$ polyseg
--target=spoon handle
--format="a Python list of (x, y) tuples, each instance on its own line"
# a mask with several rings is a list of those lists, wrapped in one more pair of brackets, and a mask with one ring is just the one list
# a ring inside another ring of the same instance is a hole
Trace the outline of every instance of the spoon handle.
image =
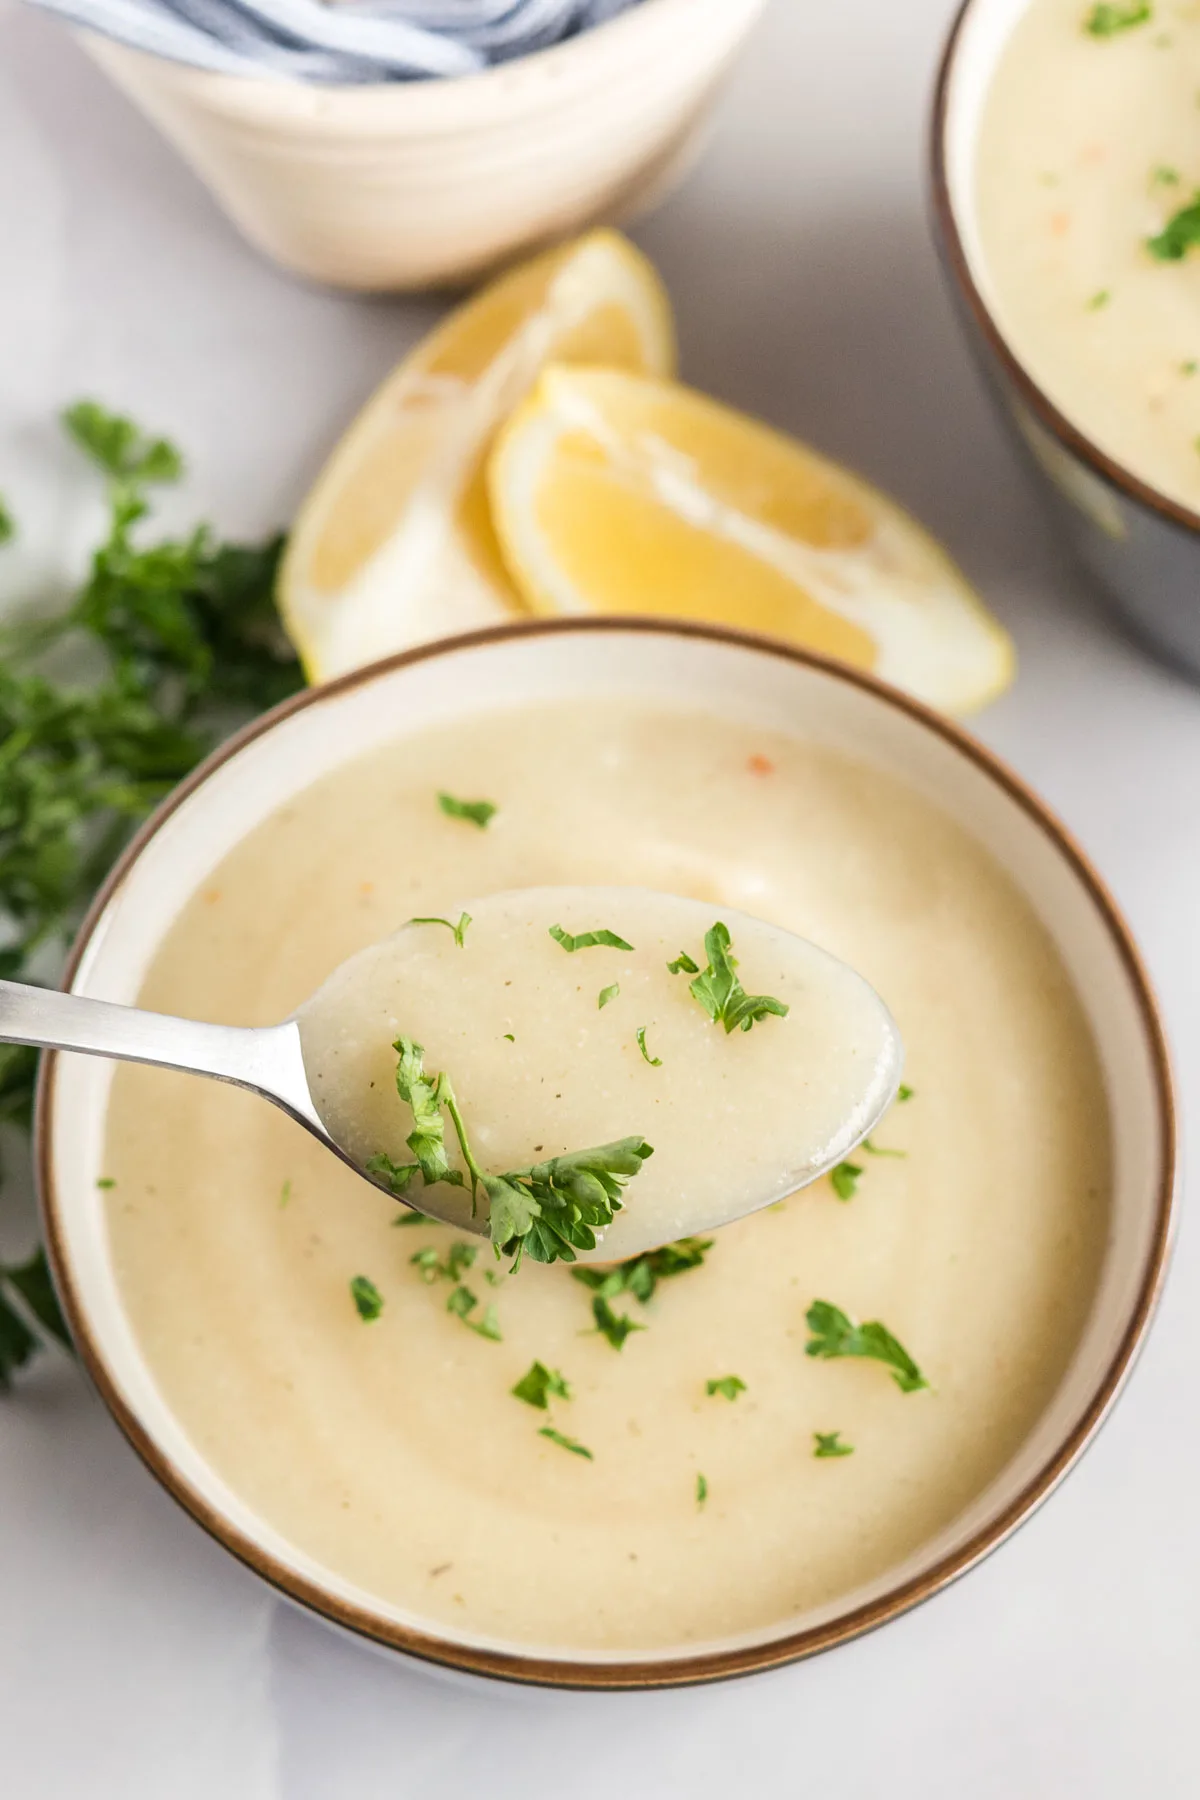
[(43, 988), (0, 980), (0, 1042), (74, 1051), (188, 1071), (249, 1088), (272, 1099), (306, 1124), (319, 1126), (303, 1066), (298, 1029), (294, 1021), (263, 1028), (234, 1027), (184, 1019)]

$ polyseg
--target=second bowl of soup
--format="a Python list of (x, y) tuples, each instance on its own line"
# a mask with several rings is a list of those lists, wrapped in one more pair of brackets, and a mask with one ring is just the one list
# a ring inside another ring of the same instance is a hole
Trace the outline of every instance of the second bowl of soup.
[(948, 45), (937, 92), (933, 129), (934, 208), (945, 260), (975, 350), (1078, 553), (1140, 634), (1172, 659), (1200, 674), (1200, 163), (1195, 149), (1196, 71), (1200, 57), (1200, 17), (1182, 9), (1078, 0), (967, 0)]

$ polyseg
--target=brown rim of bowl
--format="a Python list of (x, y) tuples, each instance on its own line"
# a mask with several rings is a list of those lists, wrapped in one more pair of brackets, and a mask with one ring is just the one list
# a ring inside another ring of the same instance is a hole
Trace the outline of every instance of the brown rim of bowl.
[(1063, 414), (1018, 359), (1001, 332), (971, 272), (950, 193), (946, 162), (946, 138), (950, 98), (962, 35), (979, 0), (963, 0), (948, 35), (938, 71), (931, 120), (929, 149), (933, 213), (943, 258), (975, 324), (1031, 413), (1072, 453), (1127, 498), (1147, 508), (1172, 525), (1200, 533), (1200, 513), (1169, 498), (1110, 457)]
[(285, 718), (402, 667), (489, 643), (564, 633), (641, 632), (705, 639), (802, 665), (865, 693), (931, 731), (991, 777), (1042, 831), (1075, 872), (1100, 914), (1133, 986), (1154, 1070), (1162, 1151), (1154, 1238), (1132, 1315), (1092, 1398), (1053, 1456), (995, 1519), (931, 1569), (885, 1595), (826, 1623), (761, 1644), (688, 1656), (594, 1664), (464, 1646), (374, 1617), (286, 1568), (226, 1520), (180, 1475), (127, 1406), (94, 1338), (84, 1304), (74, 1286), (60, 1226), (50, 1150), (58, 1057), (52, 1051), (43, 1057), (35, 1119), (35, 1149), (43, 1227), (55, 1283), (82, 1360), (114, 1418), (153, 1475), (212, 1537), (283, 1595), (365, 1639), (436, 1665), (526, 1684), (580, 1690), (655, 1689), (707, 1682), (778, 1667), (830, 1648), (882, 1625), (937, 1593), (1001, 1544), (1053, 1490), (1089, 1444), (1123, 1384), (1151, 1318), (1163, 1279), (1171, 1239), (1176, 1128), (1169, 1058), (1158, 1010), (1137, 950), (1108, 891), (1076, 843), (1028, 787), (961, 728), (870, 675), (775, 640), (731, 628), (642, 617), (604, 617), (515, 622), (419, 646), (289, 698), (226, 741), (174, 790), (140, 829), (105, 881), (81, 926), (63, 981), (70, 985), (100, 917), (141, 852), (185, 799), (238, 751)]

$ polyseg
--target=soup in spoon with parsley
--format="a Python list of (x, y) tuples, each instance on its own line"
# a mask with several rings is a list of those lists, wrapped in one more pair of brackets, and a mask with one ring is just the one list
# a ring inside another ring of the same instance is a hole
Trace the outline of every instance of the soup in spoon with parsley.
[(903, 1054), (888, 1010), (860, 975), (813, 944), (738, 911), (717, 919), (704, 901), (628, 887), (548, 887), (495, 894), (439, 917), (419, 918), (338, 968), (298, 1013), (310, 1090), (326, 1127), (357, 1164), (416, 1205), (428, 1186), (437, 1187), (437, 1211), (490, 1230), (495, 1246), (507, 1255), (621, 1257), (728, 1221), (791, 1193), (846, 1156), (896, 1091)]

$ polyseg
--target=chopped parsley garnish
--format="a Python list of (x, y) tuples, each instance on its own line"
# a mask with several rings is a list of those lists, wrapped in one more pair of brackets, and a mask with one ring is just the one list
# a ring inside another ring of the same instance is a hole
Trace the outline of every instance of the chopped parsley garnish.
[(586, 1265), (574, 1267), (571, 1272), (574, 1278), (609, 1300), (627, 1292), (646, 1305), (654, 1294), (658, 1281), (676, 1276), (701, 1266), (715, 1240), (692, 1236), (678, 1240), (624, 1261), (611, 1268), (598, 1268)]
[(470, 1316), (479, 1303), (476, 1295), (463, 1284), (454, 1289), (447, 1299), (446, 1310), (456, 1316), (472, 1330), (481, 1336), (492, 1341), (503, 1341), (495, 1306), (489, 1303), (485, 1308), (482, 1318), (477, 1321)]
[(391, 1221), (392, 1226), (400, 1228), (415, 1226), (435, 1226), (441, 1222), (412, 1208), (404, 1207)]
[(901, 1083), (897, 1091), (897, 1102), (902, 1103), (909, 1101), (914, 1096), (915, 1090), (907, 1084)]
[(637, 1027), (635, 1035), (642, 1057), (646, 1063), (652, 1067), (659, 1067), (663, 1065), (660, 1057), (654, 1056), (649, 1052), (646, 1042), (646, 1026)]
[(1096, 292), (1090, 297), (1086, 303), (1087, 310), (1095, 311), (1100, 310), (1107, 306), (1111, 299), (1111, 290), (1104, 289)]
[(498, 810), (495, 804), (486, 800), (470, 801), (463, 801), (445, 792), (439, 792), (437, 796), (438, 804), (443, 814), (450, 818), (464, 820), (472, 823), (481, 829), (485, 828)]
[(593, 1298), (592, 1309), (597, 1332), (604, 1336), (613, 1349), (620, 1351), (630, 1334), (647, 1329), (633, 1320), (626, 1314), (617, 1314), (603, 1295), (598, 1294)]
[(869, 1137), (862, 1140), (859, 1147), (870, 1155), (878, 1157), (906, 1158), (908, 1153), (900, 1149), (876, 1146)]
[[(67, 435), (107, 479), (108, 522), (81, 584), (62, 612), (51, 618), (19, 618), (0, 633), (0, 977), (54, 984), (67, 943), (109, 867), (151, 808), (241, 720), (298, 690), (303, 678), (275, 611), (273, 594), (282, 538), (255, 545), (221, 544), (204, 524), (180, 537), (143, 541), (151, 485), (177, 481), (184, 467), (176, 448), (88, 401), (62, 415)], [(15, 1272), (0, 1270), (0, 1387), (37, 1347), (37, 1331), (58, 1338), (62, 1320), (41, 1316), (19, 1287), (18, 1274), (45, 1265), (36, 1257)], [(39, 1054), (22, 1045), (0, 1047), (0, 1123), (27, 1126)], [(45, 655), (68, 649), (62, 665), (86, 670), (83, 681), (67, 685), (46, 671)]]
[[(115, 1179), (106, 1177), (102, 1177), (97, 1179), (95, 1184), (98, 1190), (110, 1190), (116, 1187)], [(290, 1189), (290, 1183), (285, 1183), (285, 1187)]]
[(854, 1447), (841, 1441), (840, 1430), (829, 1433), (813, 1432), (814, 1446), (813, 1454), (815, 1458), (836, 1458), (854, 1454)]
[(379, 1318), (384, 1306), (384, 1299), (375, 1284), (366, 1276), (358, 1275), (351, 1279), (349, 1286), (352, 1299), (360, 1317), (365, 1322), (371, 1322)]
[(735, 1374), (706, 1380), (706, 1394), (710, 1397), (720, 1395), (730, 1402), (735, 1401), (739, 1393), (746, 1391), (746, 1383)]
[(536, 1359), (528, 1371), (510, 1391), (513, 1396), (536, 1408), (548, 1411), (549, 1399), (553, 1397), (569, 1401), (572, 1397), (572, 1391), (568, 1382), (560, 1371), (549, 1368)]
[(675, 974), (682, 972), (693, 974), (699, 974), (699, 966), (693, 958), (685, 951), (681, 951), (677, 958), (666, 965), (670, 973)]
[(290, 1179), (286, 1179), (282, 1185), (279, 1197), (278, 1205), (281, 1209), (286, 1208), (290, 1201), (292, 1196), (292, 1183)]
[(410, 1256), (410, 1265), (417, 1268), (423, 1280), (431, 1285), (447, 1273), (437, 1250), (431, 1246), (427, 1246)]
[[(371, 1157), (364, 1165), (364, 1172), (373, 1177), (382, 1185), (386, 1185), (393, 1195), (398, 1196), (403, 1194), (412, 1180), (420, 1172), (418, 1164), (399, 1164), (386, 1154), (381, 1152)], [(410, 1223), (408, 1217), (394, 1222)], [(425, 1216), (418, 1213), (414, 1216), (419, 1219)]]
[(30, 1360), (39, 1347), (39, 1340), (22, 1314), (12, 1303), (14, 1296), (32, 1322), (68, 1351), (72, 1351), (71, 1338), (58, 1304), (43, 1251), (39, 1248), (26, 1262), (16, 1265), (0, 1265), (0, 1392), (7, 1390), (12, 1372)]
[(805, 1348), (809, 1356), (825, 1359), (852, 1357), (875, 1359), (887, 1365), (901, 1391), (907, 1393), (927, 1388), (929, 1384), (912, 1358), (895, 1337), (878, 1321), (857, 1325), (840, 1309), (826, 1301), (816, 1300), (806, 1313), (806, 1323), (813, 1334)]
[(609, 947), (632, 952), (635, 947), (610, 930), (603, 928), (574, 935), (565, 931), (561, 925), (556, 924), (549, 927), (549, 935), (569, 953), (592, 947)]
[(606, 1228), (623, 1205), (622, 1190), (653, 1150), (641, 1137), (629, 1137), (607, 1145), (568, 1154), (496, 1177), (479, 1174), (479, 1180), (490, 1202), (490, 1236), (498, 1254), (514, 1257), (514, 1269), (525, 1254), (537, 1262), (574, 1261), (576, 1251), (595, 1249), (598, 1233)]
[(515, 1043), (515, 1035), (511, 1033), (506, 1033), (502, 1035), (507, 1042)]
[(619, 996), (619, 984), (613, 984), (600, 990), (598, 997), (598, 1009), (602, 1009)]
[[(401, 1037), (393, 1045), (398, 1055), (396, 1082), (399, 1097), (412, 1108), (415, 1128), (406, 1141), (417, 1162), (399, 1166), (383, 1153), (369, 1159), (366, 1171), (384, 1179), (395, 1193), (402, 1193), (419, 1172), (425, 1185), (441, 1180), (457, 1186), (470, 1185), (473, 1209), (481, 1188), (488, 1201), (490, 1238), (498, 1255), (510, 1255), (515, 1269), (526, 1254), (538, 1262), (574, 1261), (577, 1251), (595, 1249), (598, 1232), (606, 1228), (623, 1205), (622, 1190), (653, 1150), (640, 1136), (567, 1154), (496, 1176), (482, 1170), (473, 1153), (453, 1087), (444, 1073), (432, 1077), (425, 1072), (422, 1045)], [(468, 1175), (448, 1166), (442, 1108), (451, 1119)]]
[(472, 921), (470, 915), (465, 911), (460, 914), (457, 923), (442, 917), (415, 917), (406, 922), (411, 925), (436, 924), (444, 926), (451, 931), (459, 948), (464, 947), (465, 931)]
[(831, 1185), (838, 1199), (844, 1202), (851, 1200), (856, 1194), (858, 1183), (864, 1171), (862, 1166), (848, 1161), (842, 1161), (834, 1167), (830, 1174)]
[(1180, 173), (1172, 167), (1161, 165), (1153, 170), (1151, 178), (1152, 185), (1169, 186), (1179, 185), (1180, 180)]
[(1156, 259), (1164, 261), (1182, 261), (1190, 249), (1200, 245), (1200, 194), (1196, 194), (1188, 204), (1178, 210), (1168, 221), (1160, 233), (1146, 240), (1146, 248)]
[(748, 994), (736, 974), (737, 960), (731, 953), (731, 938), (726, 926), (718, 920), (706, 933), (704, 945), (709, 965), (689, 983), (689, 990), (705, 1010), (713, 1022), (723, 1024), (727, 1034), (738, 1028), (748, 1032), (753, 1025), (771, 1015), (785, 1018), (790, 1008), (771, 996)]
[(1147, 0), (1133, 0), (1132, 4), (1110, 3), (1110, 0), (1100, 0), (1087, 15), (1084, 22), (1084, 31), (1098, 37), (1110, 37), (1149, 21), (1152, 16), (1152, 9)]
[(708, 1485), (706, 1477), (701, 1472), (696, 1475), (695, 1494), (697, 1508), (703, 1507), (708, 1497)]
[(15, 522), (4, 500), (0, 496), (0, 547), (13, 539), (16, 534)]
[(423, 1280), (431, 1284), (443, 1278), (457, 1284), (464, 1272), (473, 1266), (477, 1255), (477, 1246), (464, 1240), (456, 1240), (450, 1245), (444, 1260), (433, 1246), (424, 1247), (409, 1257), (410, 1265), (417, 1268)]
[(451, 1168), (447, 1156), (442, 1108), (445, 1103), (449, 1111), (449, 1085), (444, 1076), (431, 1077), (424, 1071), (423, 1048), (413, 1040), (401, 1037), (393, 1045), (398, 1057), (395, 1079), (399, 1097), (411, 1108), (415, 1128), (406, 1141), (416, 1160), (411, 1164), (398, 1165), (385, 1152), (373, 1156), (365, 1165), (365, 1171), (385, 1182), (394, 1194), (401, 1194), (419, 1173), (425, 1186), (441, 1181), (458, 1186), (464, 1185), (462, 1173)]
[[(0, 1391), (6, 1391), (10, 1385), (11, 1374), (30, 1360), (39, 1346), (39, 1340), (22, 1317), (0, 1293)], [(6, 1268), (3, 1275), (11, 1283), (11, 1274)]]
[(574, 1454), (589, 1460), (594, 1460), (593, 1452), (582, 1444), (551, 1427), (547, 1426), (539, 1429), (539, 1435), (548, 1439), (562, 1448)]

